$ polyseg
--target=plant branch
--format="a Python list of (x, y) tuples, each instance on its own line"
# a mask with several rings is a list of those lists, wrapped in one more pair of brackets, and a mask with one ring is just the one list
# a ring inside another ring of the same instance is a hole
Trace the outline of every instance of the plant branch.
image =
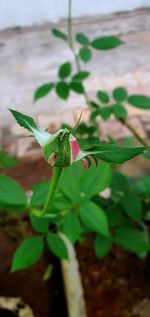
[(71, 49), (73, 48), (72, 32), (72, 0), (69, 0), (68, 5), (68, 44)]
[(54, 167), (54, 169), (51, 181), (50, 180), (50, 185), (46, 200), (42, 213), (42, 216), (50, 209), (51, 203), (57, 187), (61, 174), (63, 169), (59, 167)]
[[(74, 46), (73, 38), (72, 33), (72, 0), (68, 0), (68, 44), (73, 54), (75, 62), (77, 69), (78, 72), (82, 71), (81, 70), (80, 61), (78, 56), (76, 53)], [(119, 121), (125, 126), (128, 128), (128, 129), (139, 142), (144, 146), (148, 146), (148, 145), (145, 141), (136, 131), (133, 127), (133, 126), (128, 123), (127, 122), (120, 119)], [(84, 97), (87, 105), (90, 111), (91, 107), (90, 101), (89, 99), (86, 91), (84, 89)], [(97, 126), (98, 128), (98, 125)]]
[[(68, 0), (68, 44), (73, 54), (77, 70), (79, 73), (81, 70), (80, 61), (77, 54), (76, 53), (74, 46), (73, 38), (72, 33), (72, 0)], [(87, 104), (87, 105), (90, 109), (90, 100), (89, 102), (88, 96), (85, 90), (84, 89), (84, 94), (85, 100)]]
[(78, 72), (79, 71), (81, 70), (80, 66), (80, 62), (76, 53), (75, 48), (74, 50), (74, 45), (72, 31), (72, 0), (67, 0), (69, 1), (68, 4), (68, 24), (67, 22), (68, 26), (68, 44), (73, 54), (77, 68)]
[(144, 146), (148, 146), (147, 142), (145, 142), (145, 141), (137, 132), (132, 125), (131, 125), (127, 122), (120, 119), (119, 121), (125, 126), (128, 128), (128, 129), (139, 142)]

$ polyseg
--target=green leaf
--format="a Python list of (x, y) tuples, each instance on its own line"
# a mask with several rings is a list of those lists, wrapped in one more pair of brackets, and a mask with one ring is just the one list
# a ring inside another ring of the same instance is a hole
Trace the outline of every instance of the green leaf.
[(99, 114), (102, 118), (103, 120), (107, 120), (111, 115), (112, 114), (112, 110), (113, 110), (111, 106), (107, 107), (99, 109)]
[(24, 269), (28, 268), (38, 261), (42, 254), (44, 246), (42, 237), (34, 236), (32, 237), (26, 238), (21, 244), (16, 251), (14, 256), (13, 259), (12, 265), (11, 272), (13, 272)]
[(47, 83), (37, 88), (37, 90), (35, 92), (34, 97), (34, 101), (35, 101), (46, 96), (54, 87), (54, 83)]
[(126, 176), (120, 172), (118, 171), (113, 171), (112, 177), (111, 188), (113, 192), (123, 192), (123, 193), (128, 190), (129, 186), (129, 182), (127, 176)]
[(125, 108), (125, 107), (120, 104), (116, 104), (112, 105), (112, 112), (113, 112), (116, 119), (121, 119), (126, 120), (127, 116), (127, 112)]
[(68, 259), (68, 251), (66, 246), (64, 242), (57, 234), (49, 232), (47, 236), (47, 243), (50, 250), (58, 257), (62, 259)]
[(76, 81), (74, 82), (78, 81), (82, 81), (86, 79), (88, 76), (89, 78), (90, 73), (87, 71), (81, 71), (77, 73), (72, 77), (72, 80), (73, 82)]
[(72, 128), (69, 124), (65, 123), (62, 123), (60, 127), (60, 129), (68, 129), (70, 132), (72, 129)]
[(107, 210), (107, 216), (110, 228), (111, 227), (117, 227), (117, 228), (125, 225), (127, 221), (126, 215), (125, 214), (121, 203), (119, 199), (118, 201), (114, 203), (112, 202), (109, 206)]
[(84, 94), (84, 88), (82, 84), (83, 83), (77, 82), (71, 82), (70, 85), (70, 89), (71, 89), (75, 92), (79, 94)]
[(18, 164), (19, 164), (19, 160), (15, 157), (4, 151), (0, 151), (0, 168), (10, 168)]
[(113, 112), (113, 108), (110, 106), (108, 107), (101, 108), (97, 110), (92, 112), (90, 116), (90, 120), (93, 121), (95, 121), (98, 116), (100, 116), (104, 121), (108, 119), (111, 115)]
[(5, 207), (9, 209), (11, 209), (13, 206), (22, 210), (25, 208), (26, 204), (26, 195), (23, 189), (16, 181), (5, 175), (1, 174), (0, 175), (0, 204), (2, 208)]
[(91, 42), (91, 46), (95, 49), (102, 50), (107, 50), (115, 48), (124, 43), (123, 42), (123, 41), (116, 37), (111, 36), (108, 36), (104, 37), (100, 37), (95, 39)]
[(48, 180), (47, 182), (42, 182), (34, 185), (33, 187), (33, 191), (31, 199), (31, 202), (30, 203), (33, 208), (35, 207), (44, 205), (48, 191), (50, 185)]
[(100, 91), (97, 92), (97, 97), (99, 101), (105, 104), (107, 104), (109, 101), (109, 95), (105, 92), (100, 90)]
[(117, 87), (117, 88), (113, 90), (113, 97), (116, 101), (121, 102), (126, 100), (128, 95), (127, 90), (123, 87)]
[(80, 181), (83, 171), (83, 170), (80, 163), (76, 163), (78, 164), (73, 164), (73, 165), (64, 169), (59, 182), (59, 188), (60, 192), (65, 193), (63, 194), (71, 200), (71, 201), (76, 202), (80, 200)]
[(34, 120), (32, 120), (34, 119), (21, 113), (12, 109), (9, 109), (12, 114), (18, 123), (19, 125), (32, 132), (34, 131), (32, 130), (38, 129), (38, 128)]
[(108, 163), (102, 163), (97, 166), (98, 167), (92, 166), (88, 169), (84, 171), (83, 175), (80, 181), (80, 187), (82, 192), (86, 198), (89, 198), (96, 194), (101, 192), (106, 188), (110, 186), (112, 174), (110, 166)]
[(148, 176), (146, 176), (142, 178), (143, 185), (145, 186), (145, 190), (148, 197), (150, 197), (150, 177)]
[(141, 252), (148, 251), (150, 248), (147, 233), (133, 228), (131, 227), (122, 227), (118, 229), (117, 228), (114, 240), (116, 243), (120, 245), (126, 249), (131, 252), (137, 253), (137, 254)]
[(68, 77), (71, 73), (72, 67), (70, 62), (67, 62), (63, 64), (59, 67), (58, 75), (60, 79), (64, 79)]
[(49, 223), (48, 219), (42, 218), (43, 217), (38, 217), (31, 215), (30, 214), (30, 219), (33, 229), (34, 229), (38, 232), (43, 233), (47, 232), (49, 228)]
[(32, 132), (38, 143), (42, 146), (49, 140), (51, 136), (48, 132), (44, 132), (40, 131), (35, 122), (32, 118), (21, 113), (17, 111), (10, 109), (9, 109), (12, 114), (17, 122), (18, 122), (18, 124), (31, 132)]
[(81, 122), (77, 127), (75, 133), (78, 134), (82, 135), (87, 134), (91, 135), (90, 136), (96, 132), (97, 130), (97, 129), (95, 125), (89, 126), (83, 122)]
[(104, 211), (94, 203), (90, 201), (85, 201), (80, 205), (79, 214), (81, 219), (83, 223), (90, 231), (100, 233), (106, 236), (109, 236), (108, 225), (107, 217), (106, 216)]
[(67, 41), (68, 41), (68, 38), (66, 34), (58, 29), (54, 28), (52, 30), (52, 34), (56, 37), (62, 40)]
[(89, 45), (89, 40), (87, 36), (83, 33), (77, 33), (76, 35), (76, 39), (79, 44), (84, 45), (84, 46)]
[[(130, 185), (130, 189), (134, 191), (138, 196), (141, 200), (148, 199), (146, 198), (150, 197), (150, 187), (148, 188), (146, 188), (145, 183), (145, 177), (143, 177), (141, 178), (136, 179), (131, 178), (129, 183)], [(149, 177), (148, 178), (149, 180)], [(144, 212), (144, 209), (143, 210)]]
[(90, 117), (90, 121), (95, 121), (97, 117), (101, 115), (99, 110), (94, 110), (96, 111), (91, 112)]
[[(144, 152), (147, 148), (148, 147), (130, 147), (122, 146), (114, 144), (104, 143), (99, 143), (101, 144), (96, 144), (92, 146), (91, 147), (88, 151), (84, 152), (84, 151), (80, 153), (80, 160), (81, 158), (81, 157), (85, 157), (87, 155), (92, 155), (109, 163), (121, 164), (122, 163)], [(77, 157), (76, 161), (77, 161), (79, 157)]]
[(146, 151), (144, 154), (144, 157), (150, 160), (150, 151)]
[[(120, 164), (144, 152), (145, 148), (146, 147), (135, 147), (130, 149), (130, 148), (124, 147), (116, 148), (116, 152), (115, 153), (114, 149), (108, 149), (106, 146), (105, 150), (102, 150), (102, 142), (100, 146), (96, 145), (92, 147), (87, 151), (81, 150), (80, 151), (75, 160), (74, 163), (84, 159), (90, 156), (95, 158), (96, 159), (100, 159), (104, 161), (109, 163)], [(82, 144), (81, 141), (83, 140), (78, 140), (78, 143)], [(111, 147), (113, 145), (115, 146), (115, 144), (112, 144), (111, 143)], [(125, 148), (127, 149), (127, 151), (126, 153)], [(104, 144), (106, 145), (110, 145), (110, 144)]]
[(75, 243), (78, 238), (79, 238), (81, 229), (80, 228), (80, 224), (78, 219), (76, 215), (72, 212), (68, 212), (65, 216), (63, 222), (63, 223), (61, 227), (61, 231), (66, 235), (73, 245)]
[(106, 163), (102, 163), (97, 166), (98, 167), (92, 166), (88, 169), (83, 171), (81, 164), (77, 163), (79, 164), (74, 164), (70, 167), (64, 169), (63, 173), (60, 180), (59, 187), (60, 192), (64, 193), (65, 196), (69, 197), (70, 200), (74, 202), (78, 202), (84, 197), (88, 198), (102, 191), (107, 187), (110, 185), (111, 179), (111, 170), (108, 164)]
[(96, 143), (88, 147), (88, 143), (82, 140), (80, 143), (78, 139), (78, 142), (83, 149), (83, 145), (85, 149), (86, 150), (80, 150), (80, 151), (75, 161), (76, 162), (77, 162), (88, 156), (93, 156), (102, 160), (109, 163), (121, 164), (122, 163), (129, 160), (134, 157), (142, 153), (149, 148), (147, 147), (132, 147), (122, 146), (114, 144), (104, 143)]
[(112, 242), (111, 237), (106, 237), (102, 235), (96, 235), (96, 237), (94, 241), (94, 247), (96, 255), (98, 258), (102, 258), (108, 255), (109, 252), (111, 248), (112, 244)]
[(60, 96), (60, 98), (65, 100), (68, 99), (69, 95), (69, 87), (67, 83), (63, 82), (59, 82), (56, 86), (56, 92), (59, 98)]
[(87, 47), (82, 47), (79, 52), (80, 59), (85, 63), (86, 63), (90, 61), (92, 57), (92, 53), (90, 49)]
[(95, 102), (94, 101), (90, 101), (90, 104), (93, 109), (99, 109), (99, 105)]
[(141, 220), (142, 216), (142, 205), (140, 200), (138, 196), (135, 192), (130, 191), (126, 193), (125, 192), (124, 200), (123, 198), (123, 203), (124, 209), (127, 215), (132, 219), (136, 221), (137, 221)]
[(133, 106), (137, 108), (146, 109), (150, 109), (150, 97), (142, 95), (132, 95), (128, 97), (128, 103)]
[(59, 214), (63, 214), (64, 209), (65, 211), (69, 209), (70, 209), (72, 203), (63, 193), (59, 192), (55, 195), (55, 196), (52, 202), (51, 207), (51, 214), (52, 212), (56, 214), (57, 217), (58, 215)]

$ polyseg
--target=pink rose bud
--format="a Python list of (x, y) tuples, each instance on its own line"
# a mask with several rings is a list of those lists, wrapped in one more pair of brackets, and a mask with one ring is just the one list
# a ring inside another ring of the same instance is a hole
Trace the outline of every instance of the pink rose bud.
[[(58, 166), (70, 166), (76, 159), (80, 151), (80, 148), (78, 143), (75, 137), (66, 130), (61, 130), (55, 137), (52, 141), (56, 142), (56, 152), (52, 151), (49, 156), (48, 158), (48, 162), (51, 166), (55, 166), (55, 164), (58, 164)], [(58, 144), (58, 149), (57, 147)], [(62, 133), (63, 131), (63, 135)]]
[(80, 148), (78, 143), (76, 139), (73, 135), (70, 135), (69, 142), (70, 142), (71, 154), (71, 163), (73, 163), (77, 157), (80, 151)]

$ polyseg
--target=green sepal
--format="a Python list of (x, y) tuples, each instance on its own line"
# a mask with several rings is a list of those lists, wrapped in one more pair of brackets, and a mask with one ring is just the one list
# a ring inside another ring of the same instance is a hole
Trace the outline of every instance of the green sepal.
[(44, 131), (40, 131), (40, 130), (33, 119), (34, 118), (32, 118), (21, 113), (12, 109), (9, 109), (12, 114), (19, 125), (33, 133), (34, 136), (38, 143), (43, 147), (51, 137), (51, 133), (50, 135), (49, 133)]
[(44, 145), (43, 150), (44, 155), (46, 160), (50, 163), (50, 159), (53, 154), (57, 155), (56, 156), (55, 168), (56, 167), (65, 167), (71, 165), (71, 152), (69, 140), (70, 134), (68, 130), (67, 129), (64, 129), (60, 130), (51, 137), (48, 142)]
[(99, 144), (91, 146), (91, 150), (90, 148), (85, 151), (80, 151), (75, 161), (77, 161), (76, 162), (85, 158), (88, 156), (93, 156), (104, 161), (111, 163), (117, 164), (121, 164), (126, 161), (131, 159), (136, 156), (142, 153), (147, 150), (148, 150), (148, 147), (127, 147), (114, 144), (103, 143), (99, 143)]

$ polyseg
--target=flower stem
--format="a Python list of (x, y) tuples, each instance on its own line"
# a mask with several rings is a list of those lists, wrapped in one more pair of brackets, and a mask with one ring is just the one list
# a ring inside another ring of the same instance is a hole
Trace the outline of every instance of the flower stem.
[(51, 181), (50, 182), (49, 190), (47, 196), (45, 204), (42, 212), (42, 216), (47, 213), (47, 212), (50, 208), (52, 200), (56, 190), (61, 174), (63, 169), (60, 167), (54, 167), (54, 169)]

